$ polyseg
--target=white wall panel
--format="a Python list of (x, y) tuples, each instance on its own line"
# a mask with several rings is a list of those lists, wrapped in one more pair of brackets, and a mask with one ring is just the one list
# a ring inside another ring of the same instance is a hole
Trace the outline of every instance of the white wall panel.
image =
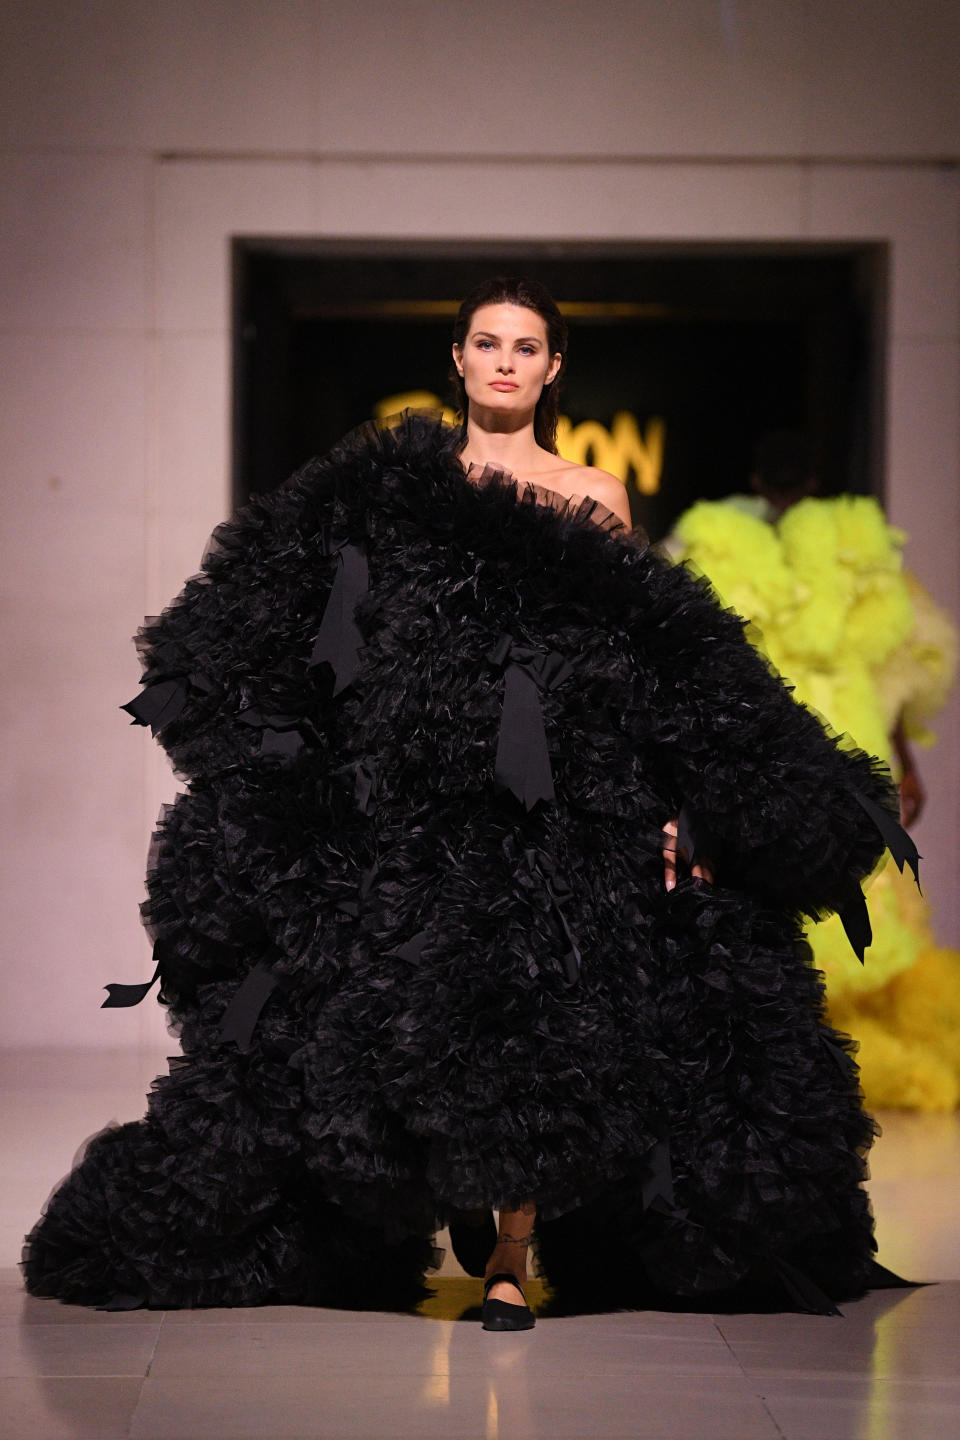
[(809, 169), (809, 205), (807, 233), (812, 239), (879, 239), (891, 245), (891, 290), (888, 322), (894, 338), (953, 338), (957, 333), (960, 310), (960, 168), (913, 168), (905, 166), (862, 167), (814, 165)]
[(160, 330), (225, 332), (230, 326), (230, 243), (233, 236), (259, 234), (296, 236), (316, 233), (313, 168), (309, 162), (220, 160), (214, 161), (160, 162), (157, 174), (157, 263), (156, 324)]
[(808, 0), (804, 6), (805, 51), (803, 64), (805, 97), (804, 152), (812, 156), (903, 157), (916, 156), (939, 157), (960, 155), (960, 102), (957, 95), (960, 70), (960, 6), (953, 0)]
[(4, 58), (4, 83), (0, 88), (0, 142), (7, 146), (65, 146), (119, 149), (144, 144), (151, 99), (143, 78), (149, 55), (149, 7), (116, 0), (39, 0), (4, 0), (0, 8), (0, 45)]
[(208, 535), (230, 512), (230, 335), (165, 333), (156, 337), (157, 367), (157, 430), (155, 459), (151, 462), (149, 525), (155, 548), (147, 598), (148, 607), (155, 613), (178, 593), (187, 577), (198, 572)]
[(747, 0), (735, 5), (706, 0), (604, 0), (592, 6), (569, 0), (540, 5), (518, 5), (507, 0), (443, 5), (422, 0), (383, 6), (375, 0), (358, 0), (347, 25), (335, 6), (324, 11), (321, 54), (324, 73), (313, 145), (319, 150), (418, 154), (595, 155), (639, 156), (796, 154), (802, 143), (803, 6), (795, 0)]
[[(150, 6), (149, 54), (144, 58), (149, 78), (150, 105), (144, 117), (148, 145), (157, 150), (295, 151), (303, 149), (312, 130), (319, 96), (326, 82), (326, 63), (318, 43), (320, 18), (332, 8), (325, 0), (155, 0)], [(340, 25), (352, 29), (352, 6), (338, 5)]]
[(632, 239), (655, 238), (696, 239), (706, 235), (738, 239), (796, 236), (802, 211), (802, 172), (800, 166), (678, 164), (474, 162), (431, 164), (427, 162), (324, 162), (314, 168), (320, 234), (472, 237), (514, 239)]
[(138, 668), (130, 638), (143, 610), (145, 341), (138, 335), (0, 335), (0, 387), (4, 396), (0, 434), (4, 466), (2, 494), (2, 646), (5, 681), (2, 732), (4, 816), (0, 868), (6, 956), (1, 975), (0, 1034), (8, 1044), (138, 1044), (158, 1019), (136, 1012), (118, 1026), (117, 1013), (99, 1010), (107, 980), (142, 977), (150, 952), (138, 918), (148, 835), (143, 804), (143, 730), (132, 731), (119, 707), (135, 691)]
[(80, 329), (97, 330), (142, 329), (147, 319), (149, 198), (152, 166), (146, 156), (47, 153), (28, 150), (0, 155), (0, 272), (3, 278), (3, 302), (0, 311), (0, 329), (49, 330)]
[(301, 149), (312, 130), (319, 81), (318, 16), (329, 7), (314, 0), (3, 0), (1, 37), (7, 82), (0, 91), (0, 143), (154, 151), (178, 149)]
[(0, 13), (7, 79), (0, 95), (0, 144), (173, 151), (556, 155), (771, 157), (956, 155), (960, 150), (956, 78), (960, 44), (960, 14), (953, 0), (672, 0), (555, 0), (549, 5), (518, 5), (507, 0), (394, 0), (218, 0), (3, 0)]

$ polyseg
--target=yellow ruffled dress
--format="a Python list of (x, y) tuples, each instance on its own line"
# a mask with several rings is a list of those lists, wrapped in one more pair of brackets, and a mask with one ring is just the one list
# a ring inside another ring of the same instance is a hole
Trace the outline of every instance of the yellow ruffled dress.
[[(826, 499), (809, 497), (792, 507), (774, 525), (764, 502), (744, 495), (697, 503), (682, 515), (667, 547), (673, 558), (685, 559), (708, 576), (724, 601), (752, 621), (751, 638), (795, 689), (796, 697), (855, 744), (896, 764), (890, 738), (899, 717), (908, 738), (925, 747), (934, 741), (928, 724), (945, 701), (956, 668), (957, 632), (917, 579), (902, 564), (903, 533), (889, 524), (875, 498), (848, 495)], [(890, 862), (874, 875), (867, 897), (875, 939), (861, 968), (835, 916), (811, 930), (816, 963), (826, 974), (831, 1023), (857, 1038), (864, 1096), (871, 1106), (945, 1111), (960, 1105), (960, 952), (937, 945), (927, 910), (911, 879)]]

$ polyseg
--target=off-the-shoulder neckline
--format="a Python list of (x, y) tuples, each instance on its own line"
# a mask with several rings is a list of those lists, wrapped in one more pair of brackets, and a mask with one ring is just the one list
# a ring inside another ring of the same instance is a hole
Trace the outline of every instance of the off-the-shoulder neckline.
[(627, 526), (623, 519), (602, 502), (587, 494), (565, 494), (531, 480), (523, 480), (507, 469), (490, 463), (480, 466), (475, 461), (468, 467), (460, 469), (467, 484), (479, 488), (498, 486), (503, 489), (515, 488), (518, 501), (550, 510), (566, 519), (588, 522), (607, 533), (619, 533), (625, 536), (636, 535), (634, 529)]

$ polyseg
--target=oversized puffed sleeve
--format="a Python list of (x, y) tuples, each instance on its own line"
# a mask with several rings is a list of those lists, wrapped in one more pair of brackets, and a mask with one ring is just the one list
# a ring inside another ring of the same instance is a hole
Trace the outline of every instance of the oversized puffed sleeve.
[(663, 767), (681, 818), (681, 829), (699, 854), (712, 860), (719, 882), (754, 893), (765, 902), (816, 918), (839, 911), (860, 957), (871, 936), (860, 881), (871, 871), (888, 843), (899, 863), (916, 864), (916, 848), (899, 826), (896, 791), (884, 764), (829, 733), (820, 719), (793, 699), (791, 690), (746, 639), (743, 619), (719, 603), (706, 581), (652, 553), (637, 557), (637, 600), (629, 625), (637, 660), (637, 700), (633, 728)]
[(342, 501), (336, 469), (314, 460), (273, 493), (257, 498), (214, 531), (199, 571), (160, 616), (148, 617), (134, 639), (143, 666), (142, 691), (123, 707), (138, 724), (148, 725), (168, 753), (176, 771), (187, 779), (208, 777), (242, 765), (295, 756), (304, 744), (316, 743), (322, 735), (325, 708), (353, 677), (360, 637), (353, 622), (354, 606), (367, 588), (362, 508)]

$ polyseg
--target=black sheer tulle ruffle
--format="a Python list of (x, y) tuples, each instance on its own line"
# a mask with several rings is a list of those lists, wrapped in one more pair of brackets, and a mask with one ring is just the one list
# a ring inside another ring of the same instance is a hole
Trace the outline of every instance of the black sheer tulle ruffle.
[[(143, 918), (153, 940), (161, 997), (183, 1052), (153, 1084), (144, 1121), (98, 1132), (27, 1238), (23, 1264), (29, 1290), (91, 1305), (247, 1305), (271, 1301), (406, 1308), (421, 1296), (435, 1228), (454, 1209), (537, 1200), (540, 1262), (561, 1300), (621, 1306), (758, 1293), (770, 1285), (782, 1304), (823, 1310), (877, 1282), (870, 1211), (861, 1183), (874, 1126), (862, 1109), (850, 1042), (824, 1025), (822, 984), (802, 937), (801, 918), (847, 906), (884, 845), (858, 794), (893, 819), (894, 791), (879, 763), (831, 738), (746, 643), (740, 621), (684, 570), (670, 567), (589, 495), (565, 499), (492, 469), (464, 474), (449, 431), (419, 415), (364, 429), (216, 530), (201, 573), (137, 635), (145, 689), (124, 709), (155, 732), (190, 788), (163, 810), (151, 850)], [(717, 868), (714, 887), (687, 878), (664, 891), (661, 826), (679, 813)], [(598, 1264), (597, 1233), (616, 1263)], [(112, 987), (114, 1005), (137, 998)]]

